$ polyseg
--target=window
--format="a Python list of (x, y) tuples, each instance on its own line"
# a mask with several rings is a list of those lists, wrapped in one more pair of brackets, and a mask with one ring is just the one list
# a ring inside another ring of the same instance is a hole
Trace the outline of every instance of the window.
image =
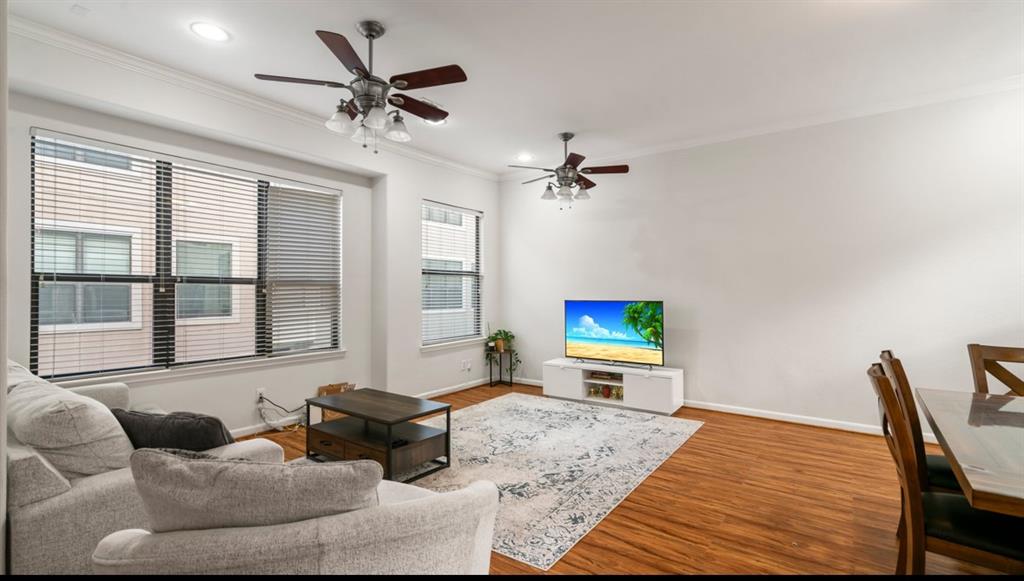
[(463, 266), (461, 261), (449, 260), (423, 259), (424, 268), (428, 273), (423, 275), (423, 310), (458, 309), (463, 308), (463, 281), (458, 277), (434, 274), (428, 274), (434, 271), (461, 271)]
[(53, 141), (38, 141), (35, 151), (37, 155), (101, 166), (125, 170), (131, 170), (131, 157), (95, 149), (71, 145), (66, 143), (60, 143)]
[(35, 271), (53, 274), (39, 285), (38, 312), (39, 324), (47, 326), (53, 330), (68, 329), (68, 326), (132, 322), (132, 285), (100, 282), (72, 282), (76, 275), (130, 274), (132, 236), (61, 230), (40, 230), (36, 236)]
[(421, 295), (422, 319), (422, 345), (432, 345), (481, 336), (481, 293), (480, 232), (482, 213), (431, 202), (424, 202), (421, 216), (422, 262)]
[[(176, 245), (177, 257), (177, 273), (182, 276), (208, 276), (222, 278), (232, 277), (232, 245), (228, 243), (216, 243), (185, 241), (179, 240)], [(180, 284), (177, 288), (176, 298), (177, 302), (176, 316), (180, 319), (217, 317), (230, 317), (232, 313), (232, 286), (217, 284)]]
[(340, 275), (341, 263), (341, 210), (339, 197), (280, 187), (271, 187), (268, 193), (267, 309), (272, 315), (268, 332), (271, 349), (276, 353), (320, 349), (339, 344), (341, 329), (339, 304), (341, 299)]
[(313, 187), (285, 185), (257, 174), (35, 130), (32, 142), (32, 252), (30, 365), (41, 377), (64, 377), (167, 368), (206, 362), (254, 358), (341, 347), (341, 194)]
[(462, 212), (433, 206), (424, 205), (422, 209), (422, 219), (429, 221), (457, 226), (462, 226)]

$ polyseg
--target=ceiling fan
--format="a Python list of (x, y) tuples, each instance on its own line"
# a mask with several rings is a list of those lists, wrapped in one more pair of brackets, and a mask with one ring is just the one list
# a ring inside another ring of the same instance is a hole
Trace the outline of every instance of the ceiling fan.
[(392, 89), (412, 90), (467, 81), (467, 77), (460, 65), (450, 65), (391, 76), (387, 81), (373, 74), (373, 42), (384, 35), (386, 28), (378, 21), (362, 21), (357, 26), (358, 31), (369, 41), (369, 67), (365, 65), (346, 38), (340, 34), (327, 31), (315, 31), (319, 38), (354, 77), (349, 83), (261, 74), (254, 75), (261, 80), (315, 85), (349, 90), (353, 96), (349, 99), (341, 99), (334, 114), (325, 122), (326, 128), (339, 133), (353, 132), (352, 140), (367, 146), (367, 142), (372, 142), (376, 154), (378, 134), (395, 142), (407, 142), (412, 140), (399, 110), (386, 111), (387, 104), (424, 119), (431, 124), (442, 124), (450, 114), (431, 103), (402, 94), (389, 94)]
[[(555, 178), (555, 183), (549, 182), (541, 198), (545, 200), (559, 200), (570, 203), (574, 200), (587, 200), (591, 197), (588, 191), (598, 185), (583, 174), (606, 174), (629, 173), (629, 165), (596, 166), (580, 169), (579, 166), (585, 158), (583, 155), (567, 152), (567, 144), (576, 134), (569, 132), (558, 133), (559, 138), (563, 141), (565, 160), (563, 164), (555, 168), (546, 168), (518, 165), (509, 165), (509, 167), (528, 169), (535, 169), (551, 173), (522, 183), (527, 184), (546, 179)], [(578, 191), (574, 195), (571, 187), (578, 187)], [(557, 184), (557, 195), (555, 188)]]

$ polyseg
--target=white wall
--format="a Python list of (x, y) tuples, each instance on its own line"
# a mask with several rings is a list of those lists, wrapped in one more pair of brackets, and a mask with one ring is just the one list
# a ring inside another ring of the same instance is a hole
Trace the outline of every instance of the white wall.
[[(877, 427), (877, 408), (864, 372), (882, 349), (891, 348), (903, 359), (916, 386), (971, 390), (967, 343), (1024, 345), (1024, 158), (1021, 90), (1013, 91), (633, 159), (629, 175), (596, 176), (592, 200), (560, 212), (556, 203), (539, 200), (542, 186), (505, 183), (501, 192), (503, 323), (517, 334), (526, 377), (540, 379), (542, 360), (562, 355), (563, 298), (660, 298), (666, 301), (666, 365), (685, 368), (687, 400)], [(585, 138), (574, 148), (585, 153)]]
[[(6, 396), (7, 392), (6, 383), (7, 335), (6, 327), (3, 323), (6, 319), (6, 224), (0, 219), (0, 361), (3, 365), (0, 369), (0, 450), (6, 450)], [(0, 152), (6, 151), (7, 107), (8, 94), (7, 77), (7, 0), (0, 0)], [(6, 573), (6, 468), (6, 461), (0, 467), (0, 532), (0, 574)], [(0, 216), (6, 216), (7, 181), (6, 156), (0, 154)]]

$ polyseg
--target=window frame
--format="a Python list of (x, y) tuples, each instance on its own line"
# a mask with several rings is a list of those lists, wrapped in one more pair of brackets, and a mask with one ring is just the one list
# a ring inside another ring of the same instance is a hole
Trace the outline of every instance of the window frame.
[[(47, 220), (41, 225), (34, 225), (32, 232), (32, 246), (31, 267), (34, 281), (38, 278), (38, 283), (73, 284), (76, 288), (76, 315), (83, 307), (84, 284), (128, 284), (130, 291), (130, 320), (117, 322), (43, 324), (36, 321), (37, 331), (44, 334), (60, 334), (90, 332), (140, 330), (143, 326), (141, 297), (142, 285), (101, 280), (102, 277), (127, 276), (132, 275), (91, 275), (80, 273), (63, 273), (55, 276), (51, 273), (36, 271), (36, 237), (40, 232), (49, 231), (68, 232), (76, 234), (96, 234), (128, 237), (130, 241), (129, 246), (129, 272), (133, 273), (138, 267), (136, 258), (139, 254), (141, 243), (141, 230), (133, 227), (102, 225), (93, 223), (62, 220)], [(79, 255), (81, 247), (76, 244), (76, 265), (85, 259)], [(39, 289), (36, 289), (34, 295), (38, 301)], [(73, 277), (81, 280), (64, 280)], [(49, 274), (52, 278), (46, 278)]]
[[(425, 260), (443, 260), (462, 264), (466, 261), (461, 258), (429, 254), (421, 247), (420, 265), (421, 269), (420, 292), (420, 349), (432, 349), (451, 344), (459, 344), (484, 338), (484, 316), (483, 267), (484, 213), (479, 210), (464, 208), (422, 198), (420, 219), (421, 239), (427, 222), (433, 227), (451, 231), (464, 231), (467, 227), (465, 223), (465, 215), (473, 215), (476, 219), (474, 248), (475, 270), (471, 271), (462, 270), (454, 271), (426, 268), (423, 264)], [(429, 315), (438, 315), (465, 313), (473, 311), (473, 298), (472, 287), (475, 283), (477, 290), (477, 307), (478, 315), (474, 321), (476, 328), (472, 334), (446, 337), (426, 342), (423, 337), (424, 318)], [(462, 287), (462, 308), (426, 309), (423, 298), (423, 277), (431, 275), (459, 277)], [(436, 208), (462, 215), (460, 226), (446, 221), (431, 220), (426, 208)]]

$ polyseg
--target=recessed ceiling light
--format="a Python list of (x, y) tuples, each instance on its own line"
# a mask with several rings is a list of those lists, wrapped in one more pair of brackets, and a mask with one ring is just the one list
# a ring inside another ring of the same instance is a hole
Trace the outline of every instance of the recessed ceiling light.
[(193, 33), (205, 39), (218, 42), (225, 42), (229, 40), (230, 36), (228, 32), (222, 28), (214, 24), (200, 21), (191, 24), (190, 27)]
[(517, 161), (522, 162), (528, 162), (533, 160), (534, 158), (533, 154), (526, 152), (520, 152), (516, 157)]

